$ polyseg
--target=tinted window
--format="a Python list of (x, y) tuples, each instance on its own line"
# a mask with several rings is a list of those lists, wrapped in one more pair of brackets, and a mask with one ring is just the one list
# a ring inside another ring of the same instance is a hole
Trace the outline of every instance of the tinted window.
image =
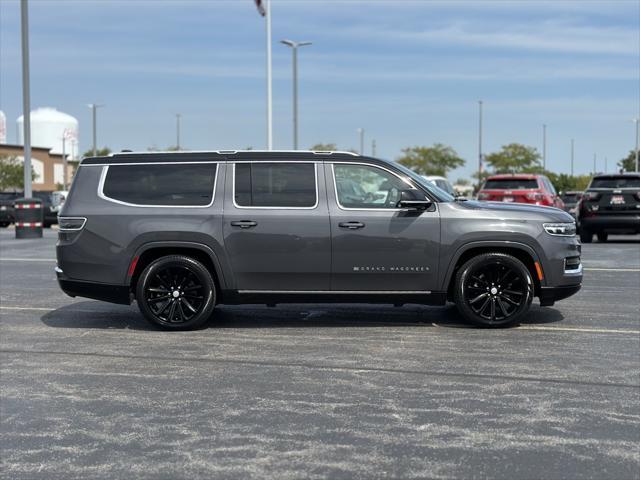
[(103, 188), (104, 195), (112, 199), (139, 205), (196, 206), (207, 206), (212, 200), (216, 169), (216, 164), (210, 164), (130, 165), (109, 165)]
[(507, 178), (502, 179), (488, 179), (484, 185), (483, 189), (506, 189), (510, 190), (529, 189), (535, 189), (539, 188), (538, 183), (536, 179), (527, 179)]
[(589, 188), (640, 188), (640, 177), (626, 176), (621, 176), (619, 177), (606, 177), (594, 178)]
[(317, 204), (316, 189), (315, 164), (311, 163), (236, 163), (235, 168), (235, 201), (238, 206), (253, 207), (289, 207), (306, 208), (313, 207)]
[(409, 185), (396, 176), (384, 170), (369, 166), (340, 164), (342, 165), (334, 165), (336, 188), (339, 204), (346, 208), (397, 208), (397, 203), (400, 199), (400, 190), (412, 188)]

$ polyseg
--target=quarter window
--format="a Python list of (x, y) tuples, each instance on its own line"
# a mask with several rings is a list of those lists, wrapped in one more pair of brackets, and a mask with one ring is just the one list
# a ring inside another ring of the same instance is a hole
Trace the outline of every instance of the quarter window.
[(398, 177), (384, 170), (375, 167), (359, 165), (333, 164), (336, 190), (339, 205), (345, 208), (372, 209), (388, 208), (395, 209), (400, 198), (400, 192), (412, 187)]
[(110, 165), (105, 178), (102, 191), (103, 195), (111, 199), (138, 205), (161, 206), (207, 206), (212, 202), (217, 165), (213, 163), (206, 164), (122, 165)]
[(274, 207), (297, 208), (313, 208), (317, 202), (315, 163), (260, 163), (235, 163), (235, 203), (242, 207)]

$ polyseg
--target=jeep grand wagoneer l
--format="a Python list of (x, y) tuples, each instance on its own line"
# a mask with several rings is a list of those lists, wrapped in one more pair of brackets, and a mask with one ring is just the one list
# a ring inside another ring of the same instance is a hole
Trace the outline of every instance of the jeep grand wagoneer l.
[(535, 295), (543, 306), (576, 293), (581, 285), (580, 243), (576, 240), (574, 218), (559, 209), (515, 204), (459, 201), (398, 163), (341, 152), (216, 151), (212, 152), (126, 153), (83, 159), (59, 218), (60, 226), (56, 269), (60, 286), (67, 294), (126, 304), (135, 299), (145, 318), (167, 329), (198, 328), (214, 315), (215, 304), (307, 302), (362, 302), (401, 305), (405, 303), (440, 305), (454, 301), (464, 319), (483, 326), (504, 326), (519, 321), (528, 310)]

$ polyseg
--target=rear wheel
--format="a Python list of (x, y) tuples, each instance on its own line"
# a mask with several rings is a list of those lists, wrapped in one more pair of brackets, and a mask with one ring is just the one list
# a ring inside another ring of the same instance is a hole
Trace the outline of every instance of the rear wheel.
[(7, 228), (10, 224), (6, 222), (2, 222), (1, 224), (0, 222), (0, 228)]
[(603, 243), (607, 241), (608, 239), (608, 234), (603, 232), (597, 234), (598, 241)]
[(580, 239), (581, 243), (592, 243), (593, 235), (593, 233), (584, 229), (581, 229), (580, 234)]
[(146, 267), (139, 278), (136, 289), (136, 299), (140, 310), (147, 320), (165, 329), (172, 330), (188, 330), (197, 328), (203, 325), (211, 316), (215, 307), (216, 299), (216, 292), (214, 280), (206, 267), (196, 260), (186, 256), (172, 255), (157, 259)]
[(510, 255), (495, 252), (479, 255), (469, 260), (461, 267), (456, 276), (454, 300), (459, 311), (465, 319), (477, 325), (488, 327), (501, 327), (513, 324), (522, 318), (529, 310), (533, 297), (534, 289), (532, 276), (527, 267), (518, 259)]

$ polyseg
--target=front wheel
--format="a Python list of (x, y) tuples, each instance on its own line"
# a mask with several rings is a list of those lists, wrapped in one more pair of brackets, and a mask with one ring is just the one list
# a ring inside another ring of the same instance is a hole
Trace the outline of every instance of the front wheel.
[(603, 232), (597, 234), (598, 241), (603, 243), (607, 241), (608, 239), (608, 234)]
[(581, 228), (580, 233), (580, 239), (581, 243), (592, 243), (593, 237), (593, 233)]
[(210, 272), (203, 264), (190, 257), (178, 255), (172, 255), (160, 258), (150, 263), (143, 271), (137, 283), (136, 292), (136, 299), (140, 310), (147, 320), (165, 329), (172, 330), (189, 330), (198, 328), (205, 324), (212, 314), (216, 303), (216, 293), (215, 284)]
[(533, 279), (527, 267), (518, 259), (510, 255), (495, 252), (479, 255), (468, 260), (459, 270), (456, 276), (454, 296), (455, 303), (459, 311), (465, 319), (477, 325), (487, 327), (502, 327), (514, 324), (524, 316), (528, 311), (532, 302), (534, 291)]

